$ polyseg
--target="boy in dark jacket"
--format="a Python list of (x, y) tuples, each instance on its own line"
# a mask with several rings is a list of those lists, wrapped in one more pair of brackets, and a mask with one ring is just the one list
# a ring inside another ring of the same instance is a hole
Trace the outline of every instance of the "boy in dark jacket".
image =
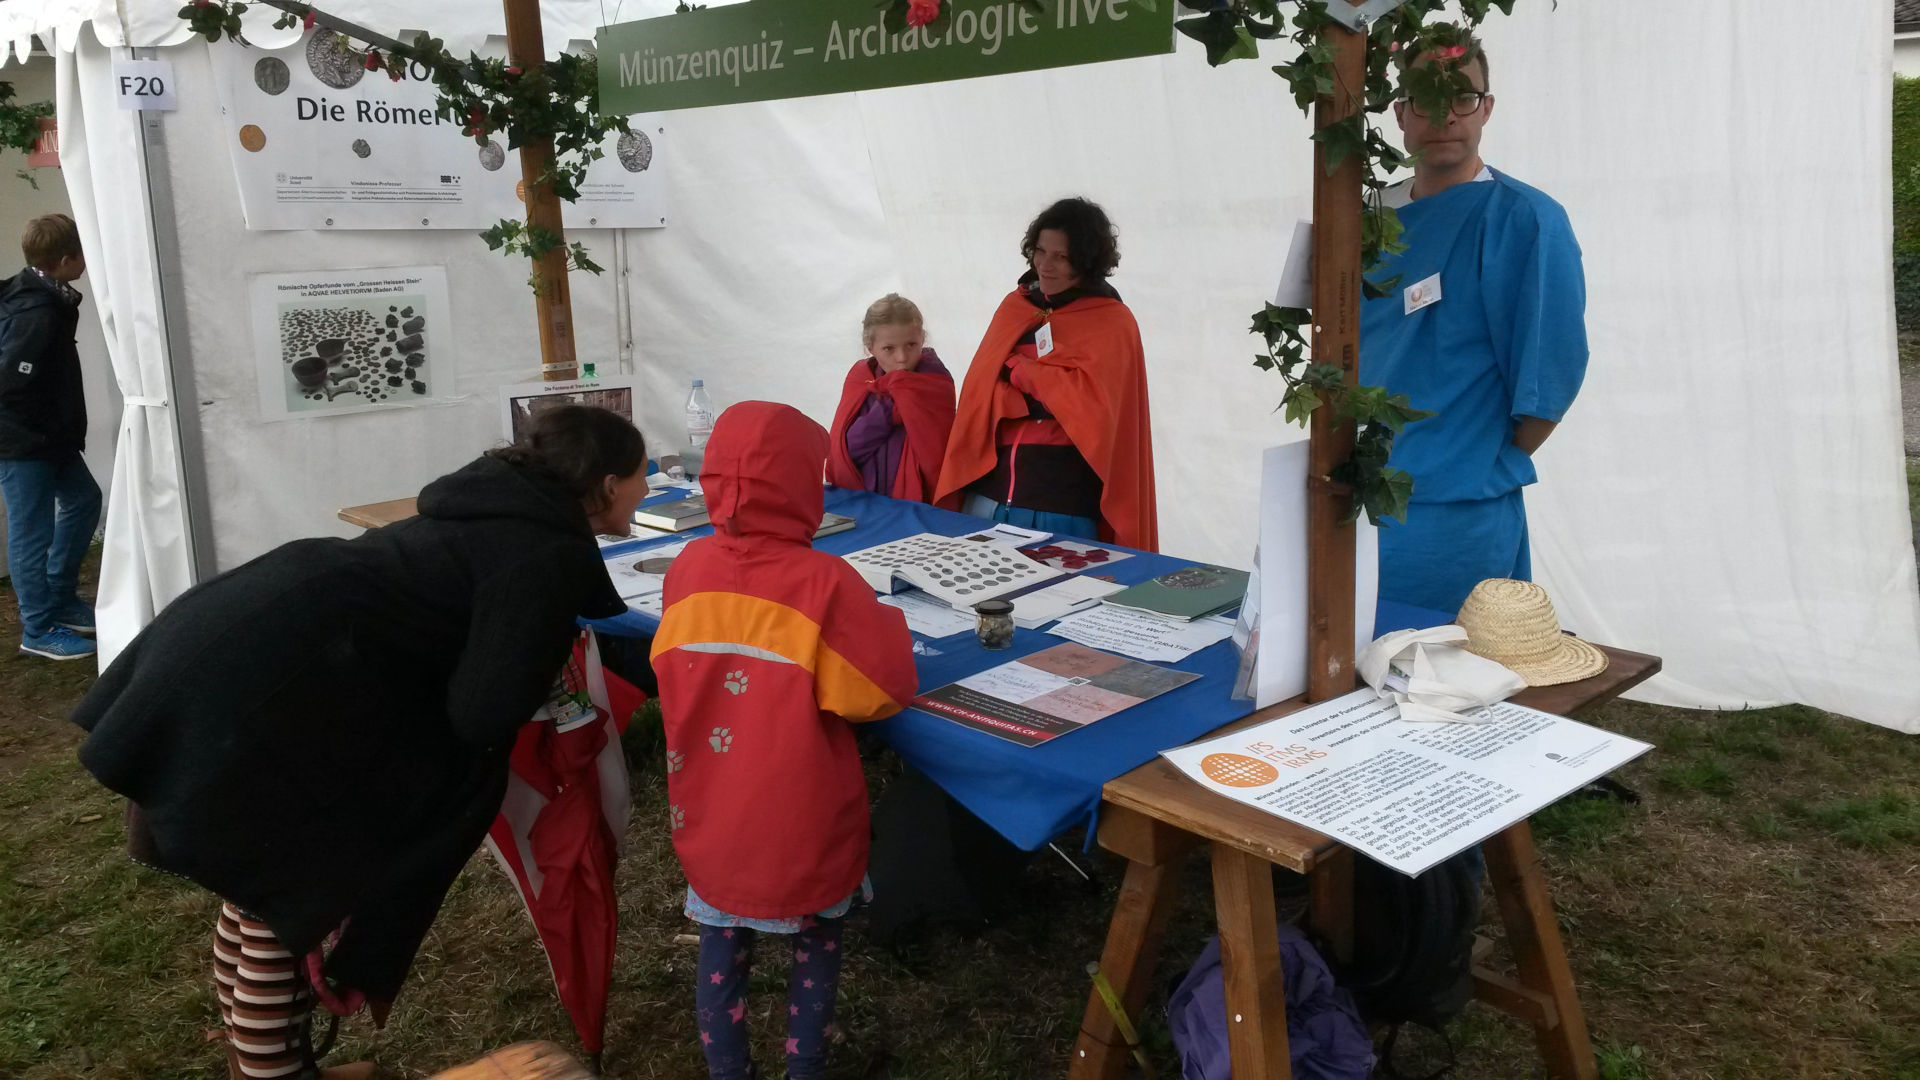
[(81, 295), (69, 284), (86, 270), (75, 222), (63, 213), (33, 219), (23, 233), (22, 248), (29, 266), (0, 284), (0, 497), (6, 505), (8, 537), (7, 560), (22, 623), (22, 652), (59, 661), (94, 655), (94, 613), (77, 595), (79, 569), (99, 518), (101, 493), (81, 455), (85, 442), (87, 419), (75, 336)]

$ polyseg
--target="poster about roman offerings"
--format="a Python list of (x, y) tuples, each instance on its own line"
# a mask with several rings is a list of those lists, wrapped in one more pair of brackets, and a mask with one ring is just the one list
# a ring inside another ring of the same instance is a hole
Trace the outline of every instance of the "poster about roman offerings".
[[(217, 85), (246, 225), (251, 230), (334, 229), (484, 229), (502, 218), (525, 218), (520, 155), (507, 149), (505, 132), (495, 133), (482, 145), (463, 133), (461, 121), (436, 117), (436, 92), (425, 67), (413, 64), (397, 78), (365, 68), (366, 54), (342, 36), (322, 29), (308, 32), (297, 45), (275, 51), (226, 42), (212, 48)], [(610, 136), (588, 173), (577, 202), (562, 204), (566, 229), (664, 227), (667, 214), (661, 155), (665, 123), (649, 116), (633, 116), (629, 133)]]
[(435, 265), (253, 275), (250, 284), (255, 349), (263, 418), (275, 420), (443, 403), (452, 396), (454, 380), (445, 270)]

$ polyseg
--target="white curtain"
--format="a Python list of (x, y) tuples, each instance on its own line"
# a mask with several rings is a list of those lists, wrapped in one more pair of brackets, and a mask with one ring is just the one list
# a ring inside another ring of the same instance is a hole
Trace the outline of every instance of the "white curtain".
[(111, 76), (113, 54), (84, 27), (57, 49), (56, 103), (61, 129), (63, 174), (88, 260), (93, 306), (102, 323), (108, 353), (124, 404), (117, 434), (115, 466), (106, 504), (106, 525), (97, 604), (99, 663), (103, 669), (158, 611), (193, 583), (193, 566), (175, 414), (170, 400), (169, 357), (163, 320), (139, 113), (118, 108)]
[[(1890, 270), (1890, 0), (1823, 6), (1815, 18), (1796, 0), (1634, 0), (1558, 5), (1529, 0), (1487, 24), (1497, 105), (1483, 149), (1488, 162), (1563, 202), (1585, 249), (1593, 362), (1581, 398), (1539, 458), (1542, 482), (1528, 492), (1536, 568), (1569, 628), (1595, 640), (1664, 656), (1667, 670), (1640, 693), (1672, 704), (1725, 708), (1796, 701), (1908, 731), (1920, 731), (1920, 603), (1902, 472)], [(1297, 435), (1272, 413), (1279, 383), (1251, 368), (1247, 316), (1274, 287), (1294, 220), (1310, 213), (1309, 131), (1269, 68), (1286, 50), (1214, 70), (1185, 39), (1174, 56), (860, 94), (666, 114), (674, 217), (668, 228), (627, 237), (645, 425), (654, 442), (674, 442), (688, 377), (704, 376), (719, 405), (750, 397), (790, 401), (825, 422), (853, 359), (863, 305), (893, 287), (920, 302), (941, 355), (960, 369), (1019, 267), (1017, 240), (1030, 215), (1059, 195), (1085, 193), (1113, 212), (1125, 258), (1114, 281), (1140, 320), (1148, 358), (1164, 547), (1181, 555), (1244, 566), (1253, 552), (1261, 450)], [(399, 261), (427, 248), (475, 286), (459, 311), (476, 358), (467, 441), (454, 446), (452, 420), (429, 432), (448, 460), (479, 449), (491, 384), (511, 349), (527, 350), (524, 293), (466, 239), (410, 238), (416, 250), (394, 254), (395, 238), (247, 234), (239, 229), (225, 138), (203, 95), (170, 122), (194, 345), (201, 397), (221, 399), (210, 424), (216, 542), (243, 555), (322, 528), (335, 505), (401, 493), (448, 462), (425, 452), (390, 492), (367, 486), (405, 436), (359, 423), (327, 429), (329, 489), (249, 468), (291, 459), (299, 441), (286, 427), (248, 421), (244, 334), (230, 330), (235, 280), (252, 271)], [(86, 39), (63, 63), (60, 101), (70, 180), (128, 407), (113, 495), (103, 629), (109, 648), (189, 580), (173, 421), (166, 393), (135, 119), (107, 100), (106, 51)], [(28, 12), (56, 24), (105, 0), (11, 0), (0, 4), (0, 36)], [(466, 30), (449, 0), (424, 1), (373, 21)], [(598, 17), (578, 0), (548, 0), (549, 43)], [(131, 26), (159, 35), (178, 0), (125, 0)], [(667, 11), (672, 0), (629, 0), (606, 11), (624, 20)], [(1781, 76), (1805, 57), (1823, 58), (1818, 79)], [(175, 63), (191, 93), (204, 50)], [(602, 321), (580, 311), (583, 334)]]
[[(1554, 597), (1565, 626), (1596, 641), (1664, 656), (1666, 670), (1638, 693), (1661, 702), (1714, 709), (1797, 701), (1907, 731), (1920, 731), (1920, 603), (1902, 472), (1890, 273), (1890, 4), (1826, 5), (1814, 19), (1792, 0), (1721, 0), (1680, 6), (1658, 0), (1552, 5), (1531, 0), (1486, 23), (1498, 104), (1482, 146), (1487, 161), (1563, 202), (1585, 250), (1593, 360), (1582, 396), (1540, 457), (1541, 483), (1528, 491), (1535, 571)], [(1105, 205), (1118, 225), (1123, 259), (1114, 281), (1140, 321), (1148, 362), (1164, 550), (1244, 566), (1253, 552), (1261, 449), (1300, 436), (1272, 412), (1280, 384), (1252, 367), (1248, 316), (1274, 288), (1294, 221), (1311, 215), (1310, 131), (1270, 68), (1287, 50), (1264, 45), (1262, 60), (1212, 69), (1184, 38), (1177, 55), (801, 101), (673, 112), (676, 222), (633, 243), (636, 326), (660, 425), (670, 427), (686, 376), (703, 375), (718, 401), (777, 396), (828, 420), (863, 302), (896, 285), (926, 311), (931, 339), (951, 367), (964, 366), (995, 304), (1021, 269), (1016, 245), (1029, 218), (1054, 197), (1081, 193)], [(1830, 57), (1818, 80), (1779, 78), (1780, 57)]]

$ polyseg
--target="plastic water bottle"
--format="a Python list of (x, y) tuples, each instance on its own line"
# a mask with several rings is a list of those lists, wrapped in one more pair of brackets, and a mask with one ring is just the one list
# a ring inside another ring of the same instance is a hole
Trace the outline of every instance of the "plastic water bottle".
[(692, 388), (686, 407), (687, 446), (682, 455), (682, 467), (689, 479), (697, 478), (704, 456), (704, 448), (712, 432), (715, 421), (715, 412), (711, 401), (704, 388), (703, 379), (692, 379)]

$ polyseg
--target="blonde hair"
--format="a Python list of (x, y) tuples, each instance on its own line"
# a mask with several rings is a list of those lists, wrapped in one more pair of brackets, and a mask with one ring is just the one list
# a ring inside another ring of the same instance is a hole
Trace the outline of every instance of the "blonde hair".
[(875, 331), (883, 326), (900, 325), (924, 326), (923, 318), (919, 308), (911, 301), (895, 293), (889, 293), (869, 306), (863, 318), (862, 331), (863, 345), (870, 348)]
[(78, 229), (72, 218), (65, 214), (57, 213), (38, 217), (30, 221), (23, 232), (21, 243), (23, 253), (29, 265), (44, 270), (51, 270), (66, 256), (79, 257), (82, 253)]

